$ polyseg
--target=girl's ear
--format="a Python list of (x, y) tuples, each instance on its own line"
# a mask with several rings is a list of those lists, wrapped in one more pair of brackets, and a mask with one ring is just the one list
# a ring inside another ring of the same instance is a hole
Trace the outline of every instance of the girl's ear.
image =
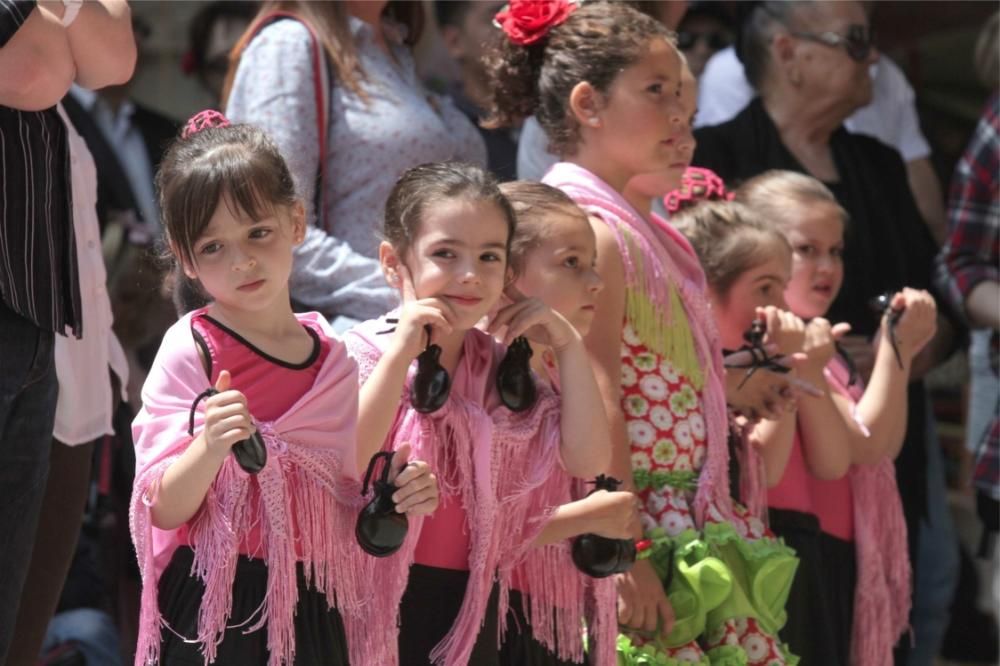
[(175, 257), (178, 265), (182, 271), (189, 279), (194, 280), (198, 279), (197, 273), (192, 265), (184, 258), (184, 254), (180, 252), (178, 247), (172, 242), (169, 242), (170, 253)]
[(300, 200), (295, 202), (291, 210), (291, 215), (293, 238), (294, 245), (300, 245), (304, 240), (306, 232), (306, 213), (304, 203)]
[(602, 121), (599, 114), (603, 105), (603, 97), (589, 82), (583, 81), (576, 84), (571, 91), (569, 99), (569, 110), (578, 123), (583, 127), (600, 128)]
[(402, 288), (402, 280), (398, 270), (400, 263), (400, 259), (394, 247), (388, 241), (382, 241), (379, 246), (378, 250), (379, 260), (382, 267), (383, 273), (389, 285), (395, 288)]

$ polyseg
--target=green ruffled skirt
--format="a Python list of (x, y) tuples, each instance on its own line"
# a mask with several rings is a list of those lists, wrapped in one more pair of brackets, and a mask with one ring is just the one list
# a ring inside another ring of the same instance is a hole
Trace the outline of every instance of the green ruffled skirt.
[[(654, 529), (646, 535), (653, 543), (649, 558), (662, 581), (668, 581), (667, 593), (675, 614), (675, 622), (670, 634), (644, 635), (638, 632), (632, 635), (645, 640), (635, 642), (627, 635), (620, 636), (618, 643), (618, 662), (620, 666), (685, 666), (693, 663), (717, 666), (743, 666), (752, 662), (744, 648), (731, 644), (718, 644), (713, 647), (710, 638), (722, 635), (728, 621), (753, 619), (760, 630), (774, 638), (783, 655), (780, 662), (792, 666), (799, 661), (776, 638), (786, 619), (785, 606), (798, 563), (794, 551), (775, 538), (767, 537), (751, 541), (743, 539), (729, 523), (707, 523), (701, 534), (690, 529), (672, 538), (661, 529)], [(698, 662), (670, 655), (691, 643), (697, 643), (704, 651)]]

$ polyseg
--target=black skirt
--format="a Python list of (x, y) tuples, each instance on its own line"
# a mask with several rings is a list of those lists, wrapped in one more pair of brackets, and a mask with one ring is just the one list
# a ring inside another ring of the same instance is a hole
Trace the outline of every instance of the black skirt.
[[(162, 616), (169, 626), (161, 630), (161, 664), (165, 666), (202, 665), (206, 662), (200, 651), (200, 644), (187, 642), (177, 635), (192, 638), (197, 636), (198, 614), (205, 585), (190, 573), (194, 554), (189, 547), (180, 547), (175, 553), (159, 581), (159, 604)], [(347, 643), (343, 623), (338, 610), (327, 605), (326, 596), (307, 584), (301, 563), (297, 566), (299, 598), (294, 619), (296, 645), (295, 664), (299, 666), (349, 666)], [(263, 560), (240, 556), (237, 562), (232, 593), (232, 608), (229, 625), (240, 624), (252, 616), (257, 618), (267, 590), (267, 567)], [(243, 626), (227, 629), (217, 650), (216, 665), (266, 666), (269, 656), (266, 627), (247, 635), (243, 633), (256, 619)]]
[(523, 596), (521, 592), (512, 589), (509, 594), (509, 609), (507, 615), (507, 628), (500, 649), (500, 665), (505, 666), (579, 666), (587, 662), (579, 662), (563, 660), (558, 657), (535, 638), (522, 608)]
[[(453, 625), (459, 613), (465, 593), (469, 576), (468, 572), (413, 564), (410, 569), (408, 584), (400, 603), (399, 666), (430, 666), (429, 656), (434, 647), (443, 639)], [(469, 661), (469, 666), (499, 666), (497, 639), (498, 627), (498, 591), (495, 587), (489, 599), (486, 614)]]
[(826, 591), (828, 586), (827, 558), (823, 552), (823, 545), (817, 517), (811, 514), (781, 509), (770, 509), (769, 513), (771, 530), (778, 536), (784, 539), (785, 544), (794, 549), (800, 561), (792, 585), (786, 608), (788, 620), (779, 633), (780, 638), (787, 643), (792, 653), (799, 656), (803, 665), (814, 666), (844, 666), (850, 662), (842, 658), (843, 650), (838, 641), (835, 620), (837, 613), (834, 600), (829, 597)]

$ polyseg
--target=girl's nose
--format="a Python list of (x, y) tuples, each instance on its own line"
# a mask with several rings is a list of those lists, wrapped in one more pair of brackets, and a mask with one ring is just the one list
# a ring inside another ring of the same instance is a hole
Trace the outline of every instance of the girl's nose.
[(587, 286), (589, 291), (595, 294), (603, 290), (605, 284), (596, 270), (591, 269), (589, 273)]
[(253, 256), (242, 250), (236, 250), (236, 254), (233, 259), (232, 268), (236, 271), (245, 271), (254, 268), (257, 262)]

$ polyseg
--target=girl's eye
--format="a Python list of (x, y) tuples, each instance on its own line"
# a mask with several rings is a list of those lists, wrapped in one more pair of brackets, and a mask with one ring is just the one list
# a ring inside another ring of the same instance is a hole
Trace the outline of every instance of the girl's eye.
[(762, 286), (760, 291), (763, 296), (770, 296), (772, 289), (772, 285), (770, 284), (766, 284)]
[(580, 267), (580, 261), (578, 257), (572, 256), (574, 257), (569, 257), (565, 259), (563, 263), (566, 267), (574, 269)]
[(487, 262), (497, 262), (502, 261), (502, 256), (497, 253), (489, 252), (480, 255), (480, 260)]
[(263, 238), (268, 236), (273, 232), (270, 228), (255, 228), (250, 231), (249, 237), (252, 239), (258, 239)]
[(656, 83), (647, 87), (647, 91), (658, 95), (663, 92), (663, 83)]
[(814, 255), (814, 250), (813, 246), (809, 245), (801, 245), (796, 248), (796, 252), (803, 256), (808, 257)]
[(451, 259), (455, 257), (455, 254), (451, 250), (445, 249), (440, 249), (433, 252), (431, 256), (435, 257), (447, 259)]
[(219, 243), (215, 242), (207, 243), (200, 248), (199, 253), (205, 255), (210, 255), (218, 252), (221, 247)]
[(842, 247), (838, 247), (831, 250), (831, 255), (836, 258), (843, 258), (844, 253), (844, 249)]

